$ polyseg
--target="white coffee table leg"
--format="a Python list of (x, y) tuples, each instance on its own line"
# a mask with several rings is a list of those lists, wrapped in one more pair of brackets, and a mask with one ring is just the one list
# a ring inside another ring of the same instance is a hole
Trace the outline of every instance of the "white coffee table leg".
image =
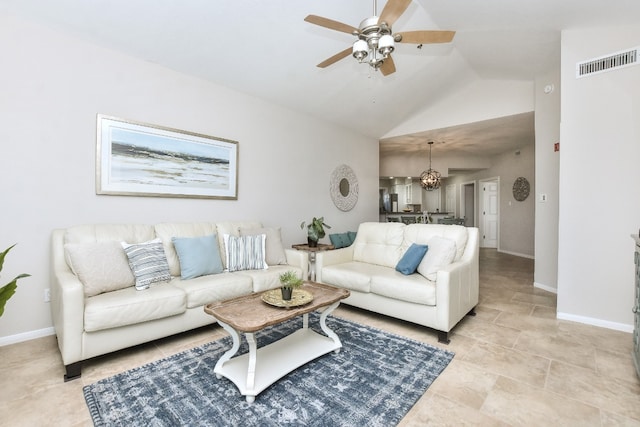
[(335, 310), (339, 305), (341, 301), (338, 301), (328, 307), (321, 313), (319, 322), (322, 330), (326, 333), (328, 337), (332, 339), (338, 348), (333, 351), (338, 354), (342, 346), (339, 338), (326, 324), (326, 320), (329, 314)]
[(220, 373), (218, 373), (226, 361), (227, 361), (236, 354), (239, 349), (240, 345), (240, 336), (238, 332), (230, 326), (220, 321), (217, 322), (231, 335), (233, 341), (232, 348), (225, 353), (218, 361), (214, 369), (216, 376), (219, 380), (222, 377)]
[[(249, 391), (254, 390), (255, 386), (255, 372), (257, 351), (257, 347), (255, 337), (253, 333), (248, 333), (248, 331), (245, 335), (249, 348), (249, 356), (247, 378), (247, 390)], [(255, 395), (251, 395), (247, 394), (246, 398), (247, 402), (252, 403), (255, 399)]]

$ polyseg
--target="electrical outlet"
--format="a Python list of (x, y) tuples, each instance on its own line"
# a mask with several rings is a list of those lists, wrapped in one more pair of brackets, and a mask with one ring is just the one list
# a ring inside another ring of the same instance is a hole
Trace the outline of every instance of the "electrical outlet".
[(44, 290), (44, 302), (50, 302), (51, 297), (50, 296), (50, 289), (48, 288)]

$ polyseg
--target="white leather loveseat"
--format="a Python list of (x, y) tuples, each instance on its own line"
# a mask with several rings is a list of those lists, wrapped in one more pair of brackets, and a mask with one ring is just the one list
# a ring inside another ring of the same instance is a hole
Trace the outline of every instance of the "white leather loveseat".
[[(437, 330), (439, 342), (449, 343), (449, 331), (467, 314), (473, 314), (479, 298), (479, 250), (478, 229), (456, 225), (385, 223), (370, 223), (360, 224), (354, 243), (349, 247), (318, 253), (316, 257), (316, 281), (349, 289), (350, 297), (342, 301), (347, 304), (425, 326)], [(396, 270), (397, 264), (413, 244), (429, 246), (415, 273), (406, 275)]]
[[(131, 224), (113, 224), (82, 225), (52, 231), (52, 252), (51, 305), (53, 322), (66, 372), (65, 380), (80, 377), (83, 360), (213, 323), (215, 319), (204, 312), (203, 306), (208, 303), (279, 287), (279, 274), (292, 269), (301, 277), (308, 277), (308, 258), (306, 253), (283, 248), (279, 229), (265, 228), (258, 222), (234, 222), (208, 223), (165, 223), (153, 225)], [(256, 236), (253, 241), (264, 244), (256, 250), (267, 257), (258, 261), (269, 264), (267, 268), (248, 269), (245, 258), (232, 262), (234, 271), (229, 272), (231, 266), (225, 252), (224, 235), (233, 236), (235, 243), (246, 241), (239, 236)], [(158, 261), (166, 257), (166, 262), (158, 269), (149, 267), (143, 260), (134, 267), (121, 242), (133, 244), (130, 248), (155, 247)], [(153, 274), (167, 275), (166, 279), (149, 284), (145, 282), (149, 271)], [(207, 269), (214, 264), (216, 271), (196, 271), (201, 267)], [(206, 251), (194, 244), (203, 242), (209, 245)], [(214, 253), (215, 263), (202, 255)], [(183, 242), (180, 248), (174, 237)], [(187, 268), (191, 277), (184, 278)]]

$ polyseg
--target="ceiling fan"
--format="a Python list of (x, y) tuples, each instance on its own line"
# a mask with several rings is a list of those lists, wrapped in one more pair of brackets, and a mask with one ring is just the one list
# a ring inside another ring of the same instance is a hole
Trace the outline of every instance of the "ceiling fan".
[(361, 63), (367, 63), (376, 70), (380, 70), (384, 76), (394, 73), (396, 70), (394, 62), (391, 56), (396, 43), (411, 43), (415, 44), (448, 43), (453, 39), (456, 31), (444, 31), (428, 30), (393, 33), (392, 26), (395, 22), (405, 11), (412, 0), (388, 0), (379, 17), (377, 14), (377, 1), (373, 0), (373, 16), (362, 21), (358, 28), (333, 20), (315, 15), (309, 15), (303, 20), (313, 24), (334, 30), (351, 34), (358, 37), (353, 46), (346, 49), (318, 64), (317, 67), (324, 68), (352, 54)]

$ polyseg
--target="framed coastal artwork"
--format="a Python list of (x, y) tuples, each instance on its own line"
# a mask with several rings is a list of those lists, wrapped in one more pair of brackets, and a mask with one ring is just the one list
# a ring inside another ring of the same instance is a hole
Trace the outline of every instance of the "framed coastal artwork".
[(96, 194), (167, 197), (211, 198), (237, 200), (238, 161), (238, 142), (206, 135), (102, 115), (97, 115)]

